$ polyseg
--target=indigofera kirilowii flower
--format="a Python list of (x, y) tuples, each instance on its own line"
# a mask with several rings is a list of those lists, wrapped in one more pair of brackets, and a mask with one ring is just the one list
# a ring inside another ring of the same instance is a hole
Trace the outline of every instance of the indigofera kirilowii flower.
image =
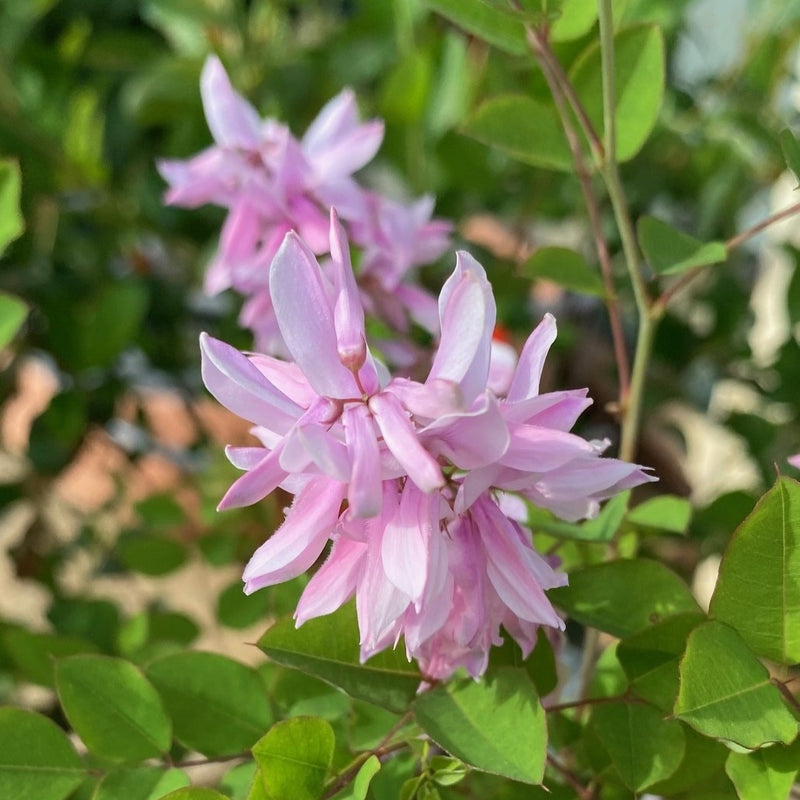
[(224, 496), (219, 508), (253, 504), (280, 486), (295, 496), (282, 525), (256, 552), (244, 571), (246, 593), (298, 576), (315, 564), (331, 541), (330, 554), (306, 586), (295, 613), (297, 624), (333, 611), (355, 595), (363, 660), (403, 638), (408, 657), (417, 659), (425, 676), (443, 679), (460, 665), (477, 677), (486, 669), (490, 647), (501, 642), (501, 627), (518, 642), (526, 656), (534, 646), (539, 626), (564, 627), (544, 592), (568, 580), (532, 548), (530, 533), (509, 509), (519, 496), (570, 521), (596, 514), (601, 500), (653, 478), (636, 465), (600, 456), (604, 446), (568, 432), (590, 402), (586, 390), (538, 393), (544, 361), (556, 334), (555, 320), (548, 314), (526, 342), (503, 397), (489, 389), (496, 306), (482, 265), (466, 252), (458, 252), (455, 269), (439, 295), (440, 340), (426, 381), (391, 376), (370, 351), (364, 332), (364, 314), (344, 232), (333, 211), (330, 223), (331, 262), (323, 268), (298, 234), (289, 233), (274, 258), (268, 282), (277, 323), (293, 363), (262, 355), (246, 355), (204, 334), (201, 339), (204, 381), (210, 392), (228, 409), (252, 422), (261, 447), (227, 448), (229, 460), (245, 471)]

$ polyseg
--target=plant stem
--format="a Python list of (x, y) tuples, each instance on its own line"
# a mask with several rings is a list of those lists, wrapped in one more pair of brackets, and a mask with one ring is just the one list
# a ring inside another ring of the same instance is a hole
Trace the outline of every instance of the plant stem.
[(527, 34), (529, 43), (549, 86), (572, 156), (586, 206), (604, 285), (619, 383), (619, 408), (623, 407), (627, 400), (630, 388), (630, 373), (620, 310), (614, 286), (612, 266), (607, 244), (602, 231), (599, 206), (577, 134), (572, 125), (566, 106), (564, 89), (552, 67), (551, 61), (547, 56), (549, 45), (544, 35), (529, 28)]
[(589, 790), (580, 782), (575, 774), (553, 756), (549, 754), (547, 756), (547, 762), (551, 767), (565, 778), (570, 785), (576, 792), (581, 800), (592, 800), (594, 793)]
[(632, 460), (635, 456), (640, 422), (645, 380), (658, 319), (651, 312), (651, 302), (644, 279), (636, 238), (616, 159), (616, 104), (613, 19), (612, 0), (598, 0), (598, 13), (600, 33), (605, 141), (605, 159), (602, 165), (603, 174), (619, 231), (626, 265), (633, 290), (639, 318), (639, 328), (631, 378), (630, 392), (621, 410), (621, 439), (619, 455), (623, 460)]

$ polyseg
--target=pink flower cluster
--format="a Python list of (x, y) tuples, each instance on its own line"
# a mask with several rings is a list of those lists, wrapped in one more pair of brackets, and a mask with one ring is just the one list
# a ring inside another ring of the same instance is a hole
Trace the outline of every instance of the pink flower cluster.
[[(352, 90), (345, 90), (327, 103), (299, 141), (285, 125), (273, 119), (261, 119), (255, 109), (234, 90), (220, 60), (211, 55), (206, 62), (201, 75), (201, 93), (206, 117), (215, 144), (188, 160), (162, 160), (157, 166), (169, 186), (166, 203), (193, 208), (210, 202), (228, 209), (217, 253), (207, 273), (205, 287), (211, 295), (231, 287), (247, 298), (239, 321), (254, 332), (258, 350), (287, 355), (272, 306), (268, 285), (269, 268), (286, 234), (294, 229), (317, 256), (328, 252), (328, 214), (335, 205), (353, 243), (364, 249), (358, 277), (362, 301), (369, 312), (383, 319), (393, 330), (406, 334), (411, 319), (437, 334), (436, 300), (413, 282), (414, 269), (441, 256), (449, 246), (451, 223), (432, 219), (433, 201), (428, 196), (406, 206), (360, 187), (352, 175), (374, 157), (383, 139), (383, 123), (377, 120), (361, 123)], [(409, 359), (408, 349), (396, 348), (398, 360)]]
[[(352, 269), (346, 232), (333, 211), (330, 218), (328, 260), (319, 264), (313, 246), (289, 231), (271, 261), (266, 288), (277, 328), (292, 361), (241, 352), (204, 334), (201, 339), (204, 381), (210, 392), (228, 409), (252, 422), (260, 447), (227, 448), (229, 459), (244, 472), (222, 499), (221, 509), (255, 503), (279, 486), (295, 496), (282, 525), (256, 552), (243, 573), (246, 593), (290, 579), (313, 567), (331, 542), (329, 555), (307, 584), (296, 611), (297, 624), (335, 610), (355, 595), (363, 660), (403, 639), (408, 657), (417, 659), (424, 675), (439, 680), (461, 666), (477, 677), (486, 669), (491, 646), (501, 642), (501, 626), (529, 654), (540, 626), (564, 627), (544, 592), (568, 580), (535, 551), (518, 512), (521, 497), (570, 521), (596, 514), (602, 499), (652, 479), (639, 466), (600, 456), (606, 443), (587, 441), (569, 431), (590, 402), (586, 390), (538, 393), (545, 357), (556, 336), (555, 320), (548, 315), (532, 333), (513, 370), (492, 368), (492, 339), (497, 309), (482, 265), (464, 251), (438, 297), (439, 342), (426, 380), (392, 377), (370, 350), (365, 334), (363, 295)], [(377, 276), (392, 269), (375, 250), (369, 267)], [(405, 262), (421, 258), (420, 243), (406, 240)], [(386, 211), (386, 230), (404, 227)]]

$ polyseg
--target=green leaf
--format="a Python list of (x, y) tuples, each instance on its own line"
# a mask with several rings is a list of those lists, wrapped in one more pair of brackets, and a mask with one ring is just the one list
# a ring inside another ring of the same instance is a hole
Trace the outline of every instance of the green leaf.
[(678, 665), (685, 648), (689, 633), (706, 618), (701, 614), (682, 614), (670, 618), (623, 640), (617, 648), (617, 656), (635, 694), (664, 711), (672, 711), (677, 694), (679, 683)]
[(180, 788), (189, 786), (189, 779), (184, 771), (177, 769), (167, 769), (156, 767), (136, 767), (109, 773), (101, 782), (92, 800), (156, 800), (165, 794)]
[(651, 707), (640, 703), (615, 703), (595, 707), (592, 713), (592, 725), (598, 737), (626, 786), (636, 793), (667, 777), (676, 771), (684, 755), (684, 736), (680, 725), (674, 720), (665, 720), (662, 713)]
[(333, 800), (366, 800), (372, 778), (378, 773), (381, 768), (381, 762), (373, 753), (364, 763), (361, 767), (352, 783), (347, 787), (333, 796)]
[(428, 6), (471, 34), (476, 36), (502, 50), (514, 55), (523, 55), (529, 51), (522, 21), (512, 16), (482, 0), (425, 0)]
[(85, 773), (80, 760), (64, 732), (52, 721), (38, 714), (20, 709), (7, 707), (0, 709), (0, 797), (18, 800), (63, 800), (83, 781)]
[(89, 749), (97, 755), (116, 760), (137, 761), (159, 756), (168, 751), (171, 741), (171, 724), (156, 690), (134, 665), (120, 659), (91, 655), (78, 655), (59, 660), (56, 666), (56, 686), (60, 702), (70, 723)]
[(395, 124), (419, 124), (425, 112), (432, 83), (432, 64), (429, 56), (425, 52), (411, 51), (403, 60), (398, 63), (387, 78), (381, 97), (380, 108), (381, 115), (389, 122)]
[(457, 680), (424, 692), (412, 704), (418, 722), (436, 743), (452, 755), (481, 770), (531, 784), (541, 784), (544, 772), (547, 738), (545, 715), (531, 680), (522, 669), (503, 668), (477, 682), (470, 679)]
[(404, 713), (423, 679), (415, 665), (408, 663), (401, 648), (378, 653), (362, 665), (359, 658), (359, 635), (353, 605), (349, 603), (334, 614), (308, 621), (300, 628), (296, 630), (293, 619), (286, 619), (273, 625), (258, 642), (258, 647), (277, 663), (300, 670), (340, 688), (353, 697), (375, 703), (389, 710)]
[(28, 307), (26, 303), (14, 296), (4, 292), (0, 292), (0, 351), (10, 344), (23, 324), (28, 314)]
[(270, 592), (262, 591), (246, 595), (243, 590), (243, 585), (240, 579), (237, 579), (219, 594), (217, 601), (217, 618), (222, 624), (232, 628), (240, 629), (248, 627), (268, 617), (272, 598)]
[(335, 742), (334, 731), (326, 721), (312, 717), (298, 717), (279, 722), (261, 739), (252, 748), (253, 755), (260, 768), (267, 796), (273, 800), (288, 798), (295, 800), (319, 800), (333, 757)]
[(578, 541), (601, 542), (607, 542), (612, 540), (617, 532), (626, 513), (630, 492), (626, 491), (620, 493), (608, 501), (603, 507), (597, 517), (585, 521), (579, 524), (565, 522), (557, 518), (550, 512), (533, 505), (529, 505), (528, 523), (531, 528), (559, 538), (569, 539)]
[(497, 148), (520, 161), (535, 166), (570, 171), (572, 163), (570, 153), (559, 122), (552, 105), (535, 100), (525, 95), (508, 94), (492, 98), (484, 102), (469, 118), (464, 125), (463, 133), (485, 144)]
[(159, 800), (229, 800), (226, 796), (212, 789), (199, 787), (188, 787), (181, 788), (164, 796)]
[(668, 275), (680, 274), (694, 268), (723, 262), (727, 259), (727, 251), (723, 242), (713, 242), (705, 243), (676, 229), (667, 223), (651, 216), (643, 216), (637, 222), (637, 236), (643, 252), (652, 269), (659, 274)]
[(10, 243), (21, 235), (25, 229), (24, 220), (20, 212), (21, 182), (21, 174), (18, 162), (10, 159), (2, 159), (0, 163), (0, 257)]
[(712, 621), (699, 626), (690, 634), (684, 656), (680, 663), (680, 689), (673, 712), (703, 735), (728, 741), (750, 749), (773, 743), (791, 743), (797, 735), (798, 723), (783, 702), (779, 690), (771, 683), (769, 674), (738, 633), (723, 623)]
[(51, 688), (55, 686), (54, 669), (55, 659), (80, 653), (90, 653), (96, 650), (94, 645), (82, 639), (51, 634), (37, 634), (21, 628), (9, 628), (2, 632), (2, 643), (15, 665), (28, 681)]
[(571, 573), (569, 586), (551, 590), (547, 593), (552, 602), (564, 610), (574, 619), (582, 623), (623, 638), (646, 628), (664, 618), (685, 612), (698, 612), (699, 608), (688, 587), (680, 578), (659, 562), (642, 559), (615, 561), (591, 566)]
[(800, 482), (783, 477), (759, 501), (755, 508), (735, 532), (728, 545), (721, 563), (719, 575), (710, 608), (711, 615), (735, 628), (753, 651), (759, 655), (784, 664), (800, 662)]
[(557, 667), (553, 648), (543, 627), (537, 631), (537, 641), (533, 650), (527, 659), (523, 659), (521, 648), (507, 632), (503, 632), (504, 643), (499, 647), (491, 648), (489, 671), (505, 667), (519, 667), (525, 670), (533, 681), (539, 696), (546, 696), (554, 689), (558, 681)]
[[(664, 93), (665, 75), (663, 38), (659, 28), (650, 24), (626, 28), (615, 35), (615, 65), (617, 160), (623, 162), (632, 158), (641, 148), (657, 121)], [(603, 131), (603, 102), (601, 57), (599, 41), (587, 48), (575, 63), (570, 73), (574, 87), (597, 131)]]
[(219, 757), (246, 750), (264, 734), (272, 722), (272, 715), (265, 687), (256, 672), (251, 668), (221, 655), (210, 653), (185, 651), (169, 655), (153, 662), (146, 669), (147, 676), (159, 692), (173, 722), (175, 738), (188, 747), (210, 757)]
[(755, 751), (747, 754), (734, 752), (729, 754), (725, 767), (725, 771), (733, 783), (741, 800), (784, 800), (788, 798), (800, 765), (800, 741), (789, 747), (774, 746)]
[(591, 29), (597, 17), (597, 0), (564, 0), (559, 18), (553, 24), (549, 33), (549, 38), (554, 42), (571, 41), (582, 37)]
[(133, 571), (152, 576), (161, 576), (174, 571), (185, 563), (187, 556), (186, 547), (179, 542), (165, 536), (156, 534), (143, 534), (136, 532), (132, 532), (121, 537), (118, 544), (118, 550), (120, 559), (127, 568)]
[(785, 129), (779, 134), (779, 139), (786, 163), (789, 168), (794, 174), (797, 180), (800, 181), (800, 143), (793, 133), (790, 129)]
[(527, 277), (545, 279), (549, 280), (569, 290), (585, 294), (597, 296), (603, 296), (605, 292), (603, 282), (598, 272), (588, 266), (582, 256), (574, 251), (560, 247), (544, 247), (536, 251), (525, 263), (521, 268), (523, 274)]
[(653, 528), (683, 535), (687, 530), (692, 516), (692, 507), (690, 502), (684, 498), (671, 495), (661, 495), (645, 501), (629, 511), (626, 517), (627, 521), (635, 525), (647, 528)]

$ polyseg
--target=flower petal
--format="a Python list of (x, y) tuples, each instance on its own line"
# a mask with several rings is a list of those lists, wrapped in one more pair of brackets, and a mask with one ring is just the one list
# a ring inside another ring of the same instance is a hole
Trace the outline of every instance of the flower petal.
[(353, 540), (346, 536), (340, 536), (334, 542), (329, 557), (307, 584), (299, 600), (294, 616), (298, 627), (308, 620), (331, 613), (348, 601), (355, 591), (363, 566), (367, 551), (367, 545), (363, 542)]
[(352, 374), (339, 360), (336, 332), (330, 300), (324, 286), (321, 271), (313, 254), (297, 235), (290, 231), (273, 260), (270, 272), (270, 290), (275, 312), (286, 346), (312, 386), (319, 395), (334, 398), (346, 398), (360, 395)]
[(380, 455), (376, 432), (371, 415), (365, 405), (357, 404), (345, 408), (342, 418), (352, 470), (348, 491), (348, 502), (351, 515), (360, 518), (374, 517), (381, 512), (383, 494)]
[(370, 398), (369, 405), (388, 449), (407, 472), (410, 479), (424, 492), (430, 492), (444, 485), (444, 478), (437, 462), (423, 447), (419, 441), (414, 427), (397, 399), (386, 391)]
[(508, 401), (513, 402), (533, 397), (538, 395), (541, 376), (546, 356), (557, 335), (556, 320), (552, 315), (546, 313), (543, 319), (529, 337), (522, 351), (507, 397)]
[(259, 145), (260, 118), (251, 104), (235, 91), (221, 62), (216, 56), (212, 55), (206, 59), (201, 75), (200, 87), (205, 114), (209, 127), (216, 142), (221, 146), (240, 148), (247, 150), (257, 150)]
[(223, 342), (204, 333), (199, 337), (202, 357), (202, 377), (209, 392), (223, 405), (234, 413), (250, 421), (279, 432), (286, 432), (303, 412), (301, 408), (272, 385), (266, 377), (239, 351)]
[(218, 505), (218, 511), (251, 505), (259, 501), (276, 489), (287, 476), (288, 472), (281, 466), (280, 461), (282, 447), (280, 444), (262, 460), (232, 484)]
[(495, 301), (483, 267), (470, 255), (464, 251), (458, 251), (456, 269), (445, 284), (440, 295), (439, 303), (441, 326), (441, 338), (428, 379), (442, 379), (454, 381), (460, 385), (467, 407), (486, 387), (489, 370), (491, 347), (491, 338), (495, 323), (496, 313)]
[(295, 498), (283, 524), (255, 553), (244, 570), (245, 593), (249, 594), (260, 588), (292, 579), (308, 569), (316, 561), (336, 526), (344, 493), (344, 485), (325, 477), (311, 479)]

